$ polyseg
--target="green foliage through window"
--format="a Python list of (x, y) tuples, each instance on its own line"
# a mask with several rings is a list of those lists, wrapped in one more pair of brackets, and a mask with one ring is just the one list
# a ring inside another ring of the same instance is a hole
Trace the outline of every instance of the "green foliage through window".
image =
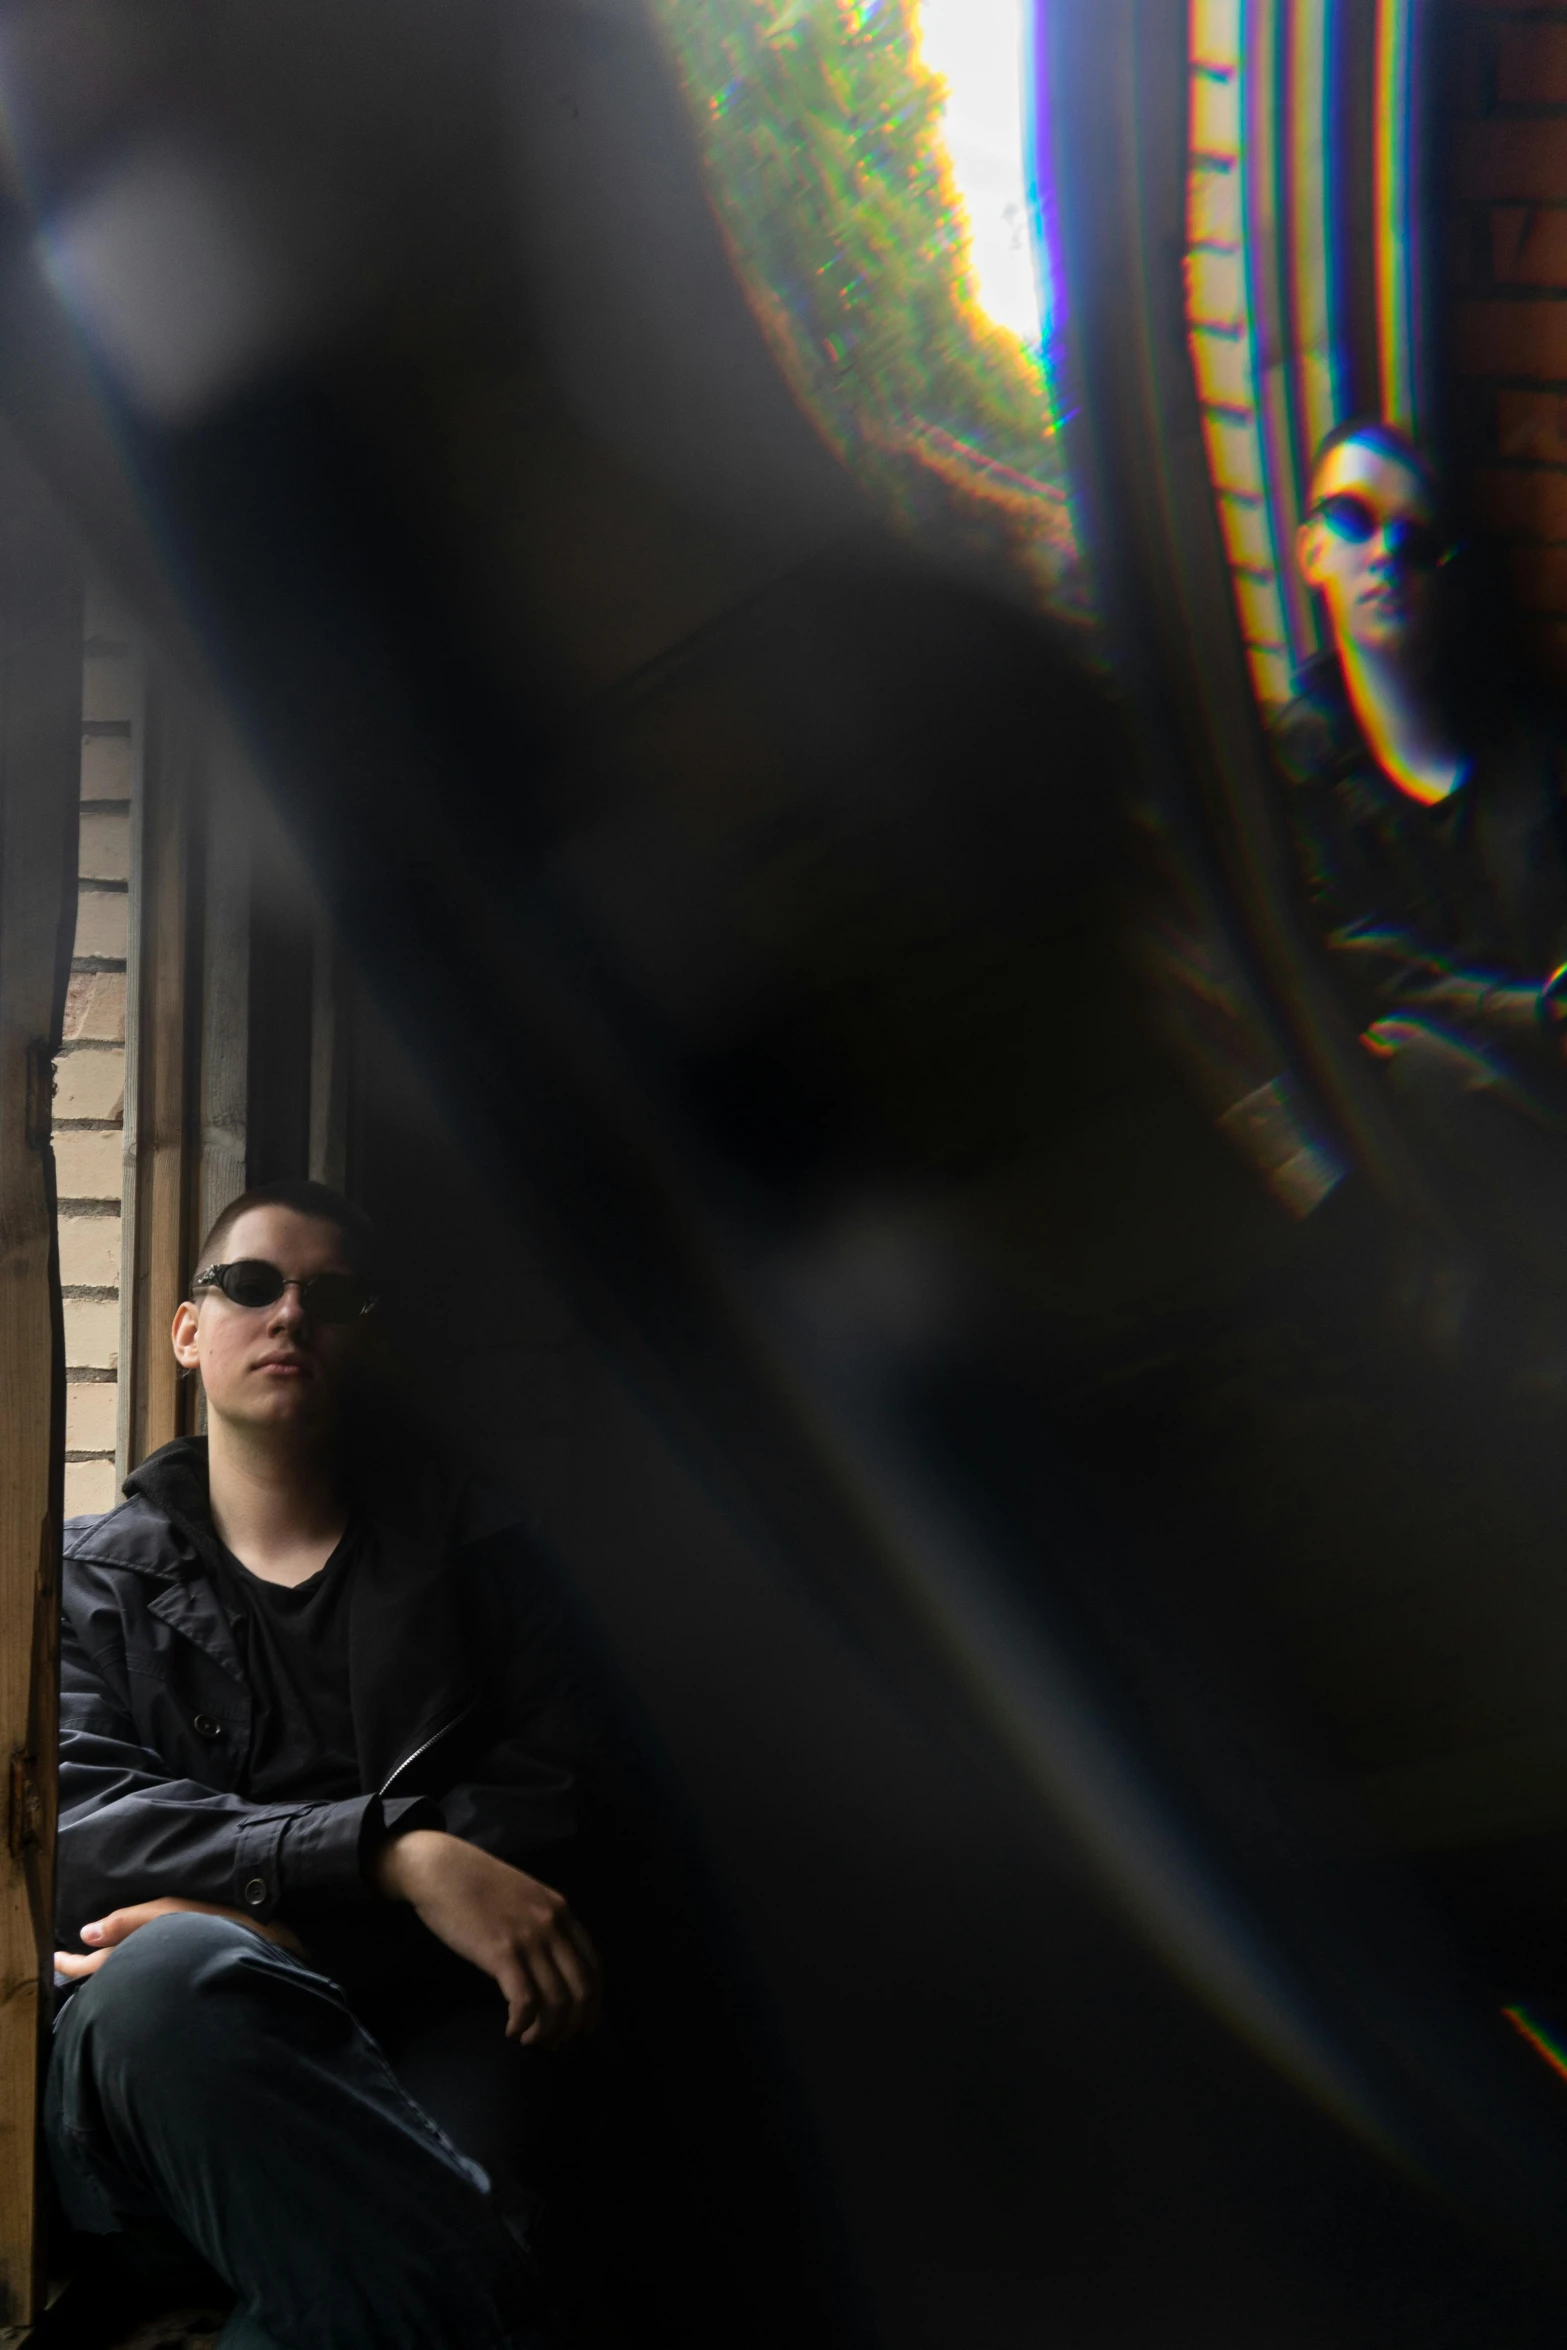
[(941, 139), (942, 84), (920, 62), (916, 0), (654, 0), (698, 125), (714, 200), (754, 308), (801, 401), (876, 500), (916, 534), (1008, 569), (1063, 615), (1087, 616), (1046, 364), (982, 311), (974, 285), (965, 215)]

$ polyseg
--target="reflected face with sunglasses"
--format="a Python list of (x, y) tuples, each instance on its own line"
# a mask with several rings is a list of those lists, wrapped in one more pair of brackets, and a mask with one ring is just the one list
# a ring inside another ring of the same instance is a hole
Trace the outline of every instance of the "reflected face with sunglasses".
[(209, 1413), (232, 1423), (262, 1428), (325, 1426), (335, 1420), (344, 1372), (356, 1352), (374, 1304), (374, 1294), (358, 1272), (336, 1225), (281, 1205), (252, 1208), (237, 1220), (223, 1242), (221, 1264), (199, 1267), (189, 1299), (177, 1310), (172, 1333), (174, 1353), (184, 1369), (199, 1370)]
[(1351, 441), (1330, 449), (1312, 483), (1310, 510), (1298, 533), (1297, 551), (1303, 577), (1323, 596), (1337, 646), (1384, 658), (1416, 659), (1433, 649), (1441, 572), (1447, 549), (1420, 477), (1393, 455), (1366, 443)]

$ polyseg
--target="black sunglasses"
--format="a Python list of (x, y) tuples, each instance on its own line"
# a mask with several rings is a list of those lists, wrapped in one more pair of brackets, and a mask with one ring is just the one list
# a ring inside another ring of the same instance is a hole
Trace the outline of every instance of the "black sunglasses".
[(297, 1289), (302, 1310), (319, 1324), (348, 1324), (370, 1313), (377, 1302), (376, 1294), (358, 1275), (328, 1271), (300, 1281), (284, 1276), (279, 1268), (265, 1260), (250, 1259), (208, 1266), (193, 1277), (192, 1292), (215, 1287), (237, 1306), (258, 1310), (275, 1304), (290, 1285)]
[(1350, 544), (1366, 544), (1380, 528), (1386, 530), (1390, 553), (1398, 560), (1415, 569), (1434, 569), (1445, 563), (1454, 551), (1451, 541), (1433, 524), (1422, 519), (1384, 516), (1369, 500), (1353, 492), (1332, 493), (1319, 500), (1312, 510), (1313, 518), (1321, 518), (1336, 535)]

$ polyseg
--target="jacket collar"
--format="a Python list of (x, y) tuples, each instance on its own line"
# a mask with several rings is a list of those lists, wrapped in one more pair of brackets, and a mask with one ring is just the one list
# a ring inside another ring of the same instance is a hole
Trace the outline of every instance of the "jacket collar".
[(125, 1482), (121, 1506), (67, 1535), (66, 1551), (73, 1559), (131, 1570), (155, 1586), (144, 1602), (149, 1612), (183, 1634), (244, 1688), (243, 1666), (231, 1626), (221, 1605), (204, 1556), (214, 1544), (207, 1501), (205, 1440), (179, 1439), (152, 1455)]
[(154, 1519), (162, 1519), (173, 1537), (172, 1578), (149, 1602), (149, 1610), (205, 1652), (244, 1687), (243, 1663), (212, 1572), (217, 1542), (211, 1523), (205, 1438), (176, 1439), (148, 1457), (126, 1480), (124, 1490), (129, 1501), (142, 1503)]
[(179, 1438), (155, 1451), (126, 1479), (123, 1490), (128, 1500), (141, 1502), (173, 1526), (193, 1564), (215, 1542), (211, 1522), (206, 1438)]
[(1327, 651), (1308, 660), (1296, 675), (1296, 707), (1309, 707), (1326, 731), (1330, 757), (1335, 767), (1362, 761), (1375, 771), (1375, 761), (1350, 699), (1341, 661), (1336, 651)]
[[(1537, 722), (1530, 698), (1522, 692), (1504, 701), (1470, 661), (1459, 656), (1447, 664), (1434, 682), (1451, 727), (1471, 754), (1472, 765), (1488, 759), (1521, 736), (1527, 737)], [(1340, 655), (1332, 648), (1307, 660), (1296, 673), (1294, 709), (1309, 708), (1327, 728), (1338, 761), (1363, 760), (1374, 772), (1381, 774), (1351, 701)]]
[[(423, 1482), (404, 1468), (397, 1515), (366, 1511), (373, 1533), (356, 1575), (350, 1606), (350, 1696), (364, 1785), (377, 1788), (474, 1707), (484, 1664), (472, 1654), (452, 1583), (453, 1530), (437, 1493), (418, 1490)], [(125, 1482), (126, 1503), (72, 1542), (73, 1555), (127, 1567), (158, 1581), (148, 1611), (193, 1642), (245, 1689), (244, 1666), (220, 1595), (218, 1545), (211, 1521), (205, 1438), (187, 1438), (159, 1448)]]

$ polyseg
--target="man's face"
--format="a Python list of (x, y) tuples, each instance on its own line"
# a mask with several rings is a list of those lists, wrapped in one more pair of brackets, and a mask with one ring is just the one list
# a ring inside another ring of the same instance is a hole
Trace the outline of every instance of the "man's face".
[[(207, 1287), (177, 1310), (172, 1335), (175, 1354), (185, 1368), (199, 1368), (210, 1415), (254, 1428), (323, 1425), (334, 1416), (344, 1370), (358, 1340), (358, 1324), (316, 1324), (291, 1285), (274, 1304), (259, 1308), (237, 1305), (219, 1290)], [(302, 1283), (318, 1273), (355, 1271), (336, 1225), (272, 1204), (250, 1210), (237, 1221), (221, 1247), (223, 1263), (259, 1258), (274, 1266), (291, 1282)]]
[[(1434, 523), (1430, 502), (1417, 476), (1396, 458), (1366, 444), (1351, 441), (1330, 451), (1313, 483), (1313, 514), (1299, 527), (1297, 556), (1306, 581), (1324, 597), (1336, 644), (1350, 643), (1370, 652), (1413, 651), (1429, 639), (1434, 618), (1438, 574), (1421, 542)], [(1344, 499), (1348, 528), (1335, 524), (1332, 504), (1324, 515), (1323, 502)], [(1412, 549), (1399, 526), (1414, 526), (1414, 554), (1425, 551), (1426, 561), (1411, 559)], [(1369, 521), (1374, 525), (1363, 539), (1353, 534)]]

